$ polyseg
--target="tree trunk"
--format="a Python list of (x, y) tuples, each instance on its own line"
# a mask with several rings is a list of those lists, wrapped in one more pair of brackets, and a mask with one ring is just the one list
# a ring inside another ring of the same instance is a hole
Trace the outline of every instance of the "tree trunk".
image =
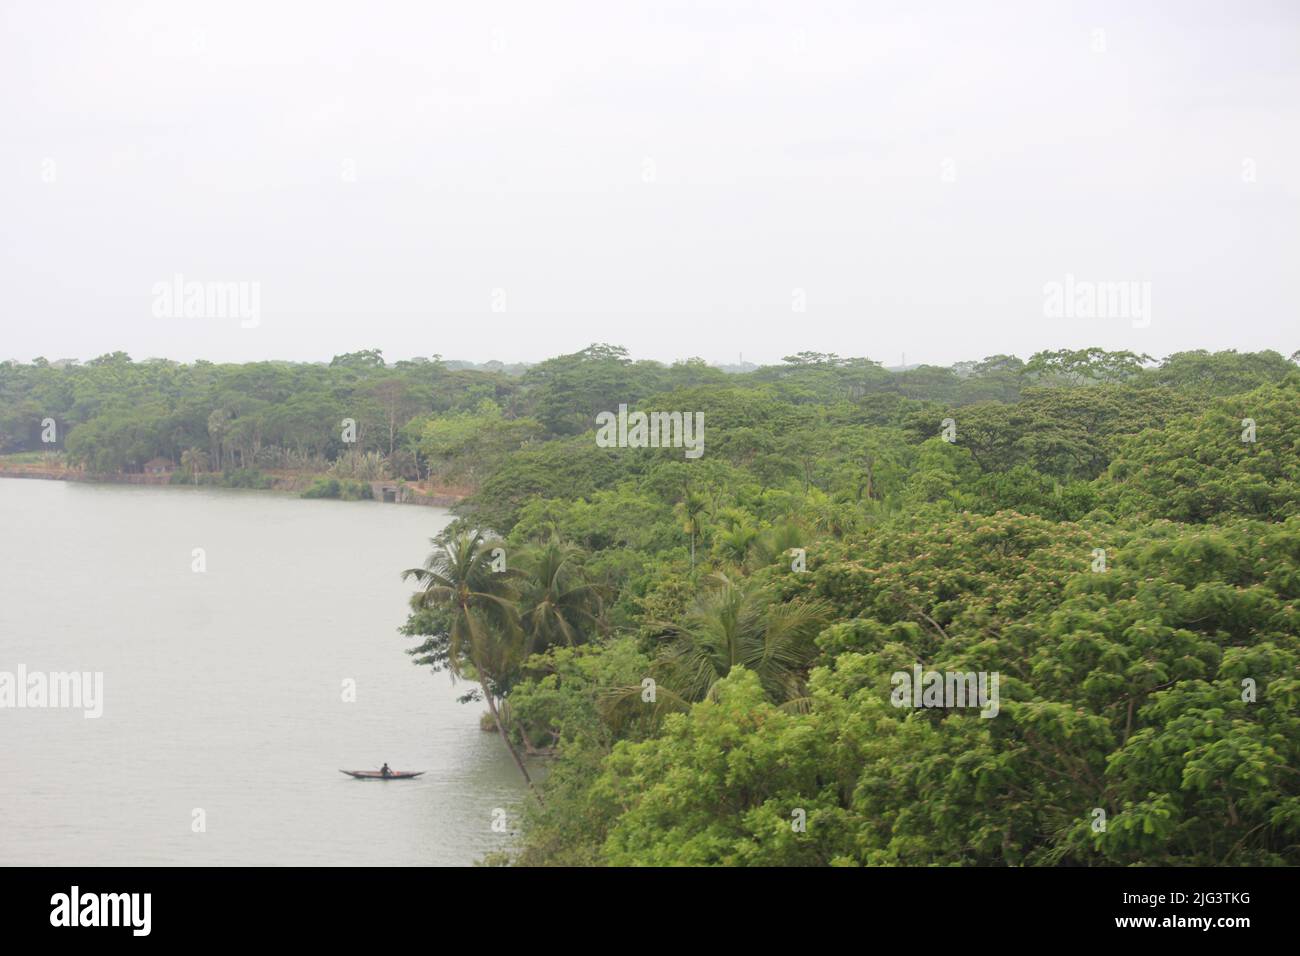
[(529, 787), (537, 795), (540, 802), (540, 796), (534, 787), (533, 783), (524, 763), (509, 737), (503, 725), (493, 696), (487, 686), (485, 680), (480, 682), (488, 707), (500, 736)]

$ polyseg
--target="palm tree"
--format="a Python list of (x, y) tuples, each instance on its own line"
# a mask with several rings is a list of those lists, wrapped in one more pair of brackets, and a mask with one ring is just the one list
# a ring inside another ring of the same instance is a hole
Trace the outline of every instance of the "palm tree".
[(827, 533), (838, 539), (857, 528), (860, 523), (860, 513), (857, 508), (851, 505), (833, 500), (831, 496), (814, 487), (805, 498), (804, 509), (810, 516), (810, 525), (814, 531)]
[[(710, 696), (716, 683), (740, 665), (756, 674), (771, 701), (794, 709), (806, 704), (804, 674), (816, 654), (814, 639), (828, 620), (829, 606), (820, 600), (783, 603), (772, 590), (745, 579), (735, 581), (720, 573), (708, 577), (708, 588), (687, 611), (681, 624), (658, 624), (668, 643), (652, 667), (656, 685), (655, 714), (683, 709)], [(625, 720), (643, 710), (637, 706), (643, 688), (637, 685), (614, 690), (606, 697), (606, 706)]]
[(761, 533), (754, 543), (751, 550), (751, 566), (756, 568), (772, 564), (781, 556), (787, 554), (793, 548), (799, 547), (808, 538), (795, 522), (787, 520), (772, 527)]
[(693, 571), (695, 564), (695, 540), (701, 529), (702, 519), (708, 511), (708, 501), (702, 494), (687, 490), (683, 499), (676, 507), (677, 516), (683, 521), (683, 530), (690, 534), (691, 566)]
[(782, 603), (772, 591), (749, 580), (734, 581), (723, 574), (710, 575), (707, 589), (689, 608), (682, 623), (664, 628), (670, 642), (660, 660), (673, 688), (685, 698), (696, 702), (706, 698), (716, 682), (729, 674), (732, 668), (740, 665), (757, 674), (769, 697), (780, 704), (804, 696), (803, 674), (816, 652), (813, 640), (825, 623), (829, 607), (819, 601)]
[(479, 532), (463, 532), (445, 543), (432, 538), (433, 548), (422, 567), (402, 571), (403, 580), (414, 578), (422, 587), (410, 598), (413, 609), (435, 608), (448, 612), (448, 667), (454, 678), (465, 677), (468, 663), (480, 685), (495, 726), (526, 782), (532, 788), (531, 776), (505, 728), (498, 702), (506, 678), (519, 662), (523, 652), (523, 641), (514, 601), (515, 593), (511, 573), (492, 570), (494, 543), (485, 541)]
[(206, 471), (208, 467), (208, 455), (199, 448), (192, 447), (182, 452), (181, 459), (182, 470), (190, 472), (194, 483), (197, 487), (197, 476), (200, 471)]
[(518, 605), (520, 617), (527, 636), (527, 650), (529, 654), (541, 651), (554, 644), (574, 645), (582, 642), (594, 631), (603, 630), (603, 587), (582, 580), (575, 565), (581, 554), (580, 549), (553, 536), (549, 540), (524, 551), (519, 560), (524, 579)]
[(753, 548), (760, 538), (760, 531), (746, 519), (735, 521), (730, 528), (717, 534), (715, 546), (722, 557), (738, 567), (743, 567)]

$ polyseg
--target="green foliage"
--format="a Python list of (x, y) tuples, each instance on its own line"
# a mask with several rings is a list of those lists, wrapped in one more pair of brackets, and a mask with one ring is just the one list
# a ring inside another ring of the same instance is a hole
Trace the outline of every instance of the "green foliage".
[(538, 422), (529, 418), (507, 419), (496, 404), (485, 398), (473, 412), (459, 412), (441, 416), (427, 416), (411, 423), (415, 436), (415, 448), (428, 464), (429, 470), (443, 481), (475, 481), (495, 468), (505, 456), (541, 435), (542, 429)]
[[(1300, 697), (1296, 557), (1300, 552), (1300, 522), (1269, 532), (1243, 525), (1214, 536), (1172, 525), (1114, 534), (1111, 570), (1094, 574), (1088, 562), (1094, 531), (1021, 516), (999, 515), (989, 519), (958, 515), (946, 525), (890, 532), (878, 540), (827, 554), (803, 588), (826, 595), (844, 613), (840, 622), (822, 632), (807, 712), (778, 708), (755, 673), (738, 666), (707, 699), (666, 720), (657, 737), (617, 744), (592, 780), (584, 811), (601, 815), (591, 828), (608, 835), (599, 858), (614, 865), (989, 864), (1294, 864), (1300, 790), (1293, 771), (1300, 756)], [(1001, 713), (993, 720), (968, 711), (898, 709), (890, 703), (891, 674), (920, 660), (934, 670), (997, 670), (1002, 676)], [(1098, 807), (1110, 817), (1104, 833), (1091, 828)], [(1258, 700), (1244, 700), (1245, 679), (1256, 682)], [(802, 810), (804, 830), (791, 816)]]
[(359, 483), (380, 480), (390, 477), (386, 461), (383, 455), (377, 451), (364, 452), (350, 451), (340, 456), (329, 469), (329, 474), (346, 482)]
[(804, 696), (804, 675), (815, 653), (814, 639), (826, 620), (829, 608), (821, 601), (780, 601), (773, 590), (755, 579), (735, 581), (720, 573), (710, 576), (703, 591), (681, 617), (681, 624), (666, 622), (651, 625), (662, 631), (663, 648), (651, 668), (667, 706), (703, 700), (737, 666), (754, 671), (768, 697), (779, 704), (798, 700)]
[[(526, 781), (532, 782), (526, 766), (514, 744), (512, 734), (520, 734), (531, 751), (526, 724), (512, 720), (506, 699), (522, 675), (521, 667), (534, 651), (560, 645), (577, 646), (602, 629), (602, 589), (583, 580), (579, 568), (582, 556), (579, 549), (555, 539), (526, 550), (520, 558), (521, 569), (507, 570), (506, 550), (501, 543), (470, 531), (451, 531), (437, 540), (424, 565), (401, 573), (421, 586), (411, 599), (412, 616), (402, 633), (425, 639), (412, 653), (419, 663), (450, 671), (453, 677), (477, 680), (495, 726)], [(478, 699), (473, 693), (462, 700)]]
[(689, 713), (670, 716), (660, 737), (638, 743), (618, 743), (592, 788), (595, 801), (613, 817), (603, 849), (603, 860), (613, 865), (695, 865), (784, 866), (845, 864), (854, 861), (862, 816), (844, 807), (849, 762), (839, 733), (819, 714), (791, 714), (769, 703), (755, 674), (739, 668), (718, 684), (715, 698), (696, 704)]
[(322, 477), (314, 480), (311, 486), (301, 493), (301, 497), (312, 499), (337, 499), (353, 501), (373, 498), (373, 490), (368, 482), (330, 477)]
[(1294, 374), (1280, 384), (1263, 386), (1253, 391), (1217, 401), (1201, 413), (1177, 419), (1161, 430), (1144, 432), (1125, 440), (1099, 489), (1101, 505), (1117, 514), (1135, 513), (1187, 522), (1207, 522), (1230, 514), (1280, 520), (1300, 510), (1300, 375)]
[(650, 659), (638, 648), (635, 640), (626, 636), (613, 639), (606, 643), (569, 646), (551, 645), (544, 653), (532, 656), (524, 663), (524, 677), (510, 692), (511, 717), (525, 729), (528, 737), (535, 746), (582, 745), (609, 748), (615, 740), (615, 731), (600, 703), (609, 687), (639, 683), (650, 672)]
[(1111, 352), (1097, 348), (1037, 352), (1023, 368), (1027, 376), (1044, 383), (1059, 382), (1070, 385), (1084, 385), (1097, 383), (1131, 381), (1138, 379), (1145, 366), (1153, 361), (1150, 356), (1127, 351)]
[[(781, 367), (647, 398), (641, 407), (701, 408), (708, 422), (706, 459), (688, 463), (658, 454), (597, 456), (588, 441), (548, 441), (507, 455), (482, 484), (469, 513), (523, 542), (554, 533), (584, 544), (586, 570), (610, 568), (610, 622), (622, 636), (582, 646), (583, 676), (525, 676), (514, 688), (530, 744), (553, 753), (542, 806), (530, 809), (517, 863), (647, 865), (1295, 865), (1299, 815), (1300, 525), (1296, 525), (1296, 383), (1270, 357), (1185, 356), (1153, 368), (1145, 356), (1088, 350), (1042, 354), (1026, 365), (1006, 358), (887, 379), (904, 398), (874, 391), (889, 374), (831, 356), (800, 354)], [(999, 711), (895, 708), (891, 677), (918, 664), (942, 672), (999, 674)], [(788, 645), (775, 622), (812, 606), (817, 618)], [(1216, 367), (1256, 390), (1224, 399), (1212, 376)], [(1257, 442), (1241, 443), (1242, 418), (1256, 419)], [(809, 574), (792, 568), (789, 548), (803, 548)], [(955, 418), (957, 442), (941, 441), (939, 424)], [(620, 677), (614, 664), (634, 651), (641, 657)], [(618, 643), (600, 678), (596, 664)]]
[[(423, 567), (407, 572), (420, 586), (404, 628), (415, 662), (468, 681), (526, 776), (525, 755), (550, 762), (514, 861), (528, 865), (1300, 865), (1300, 374), (1279, 353), (1185, 352), (1157, 362), (1144, 355), (1084, 348), (890, 371), (867, 359), (803, 351), (776, 365), (731, 375), (699, 362), (635, 362), (618, 346), (595, 345), (524, 370), (419, 360), (387, 364), (375, 349), (337, 357), (330, 365), (135, 362), (118, 352), (82, 365), (0, 363), (0, 452), (42, 453), (41, 420), (59, 422), (58, 454), (91, 473), (132, 472), (157, 455), (182, 463), (172, 481), (263, 486), (263, 468), (331, 469), (305, 496), (344, 497), (376, 478), (434, 479), (472, 492)], [(706, 455), (685, 461), (679, 449), (597, 448), (594, 415), (620, 407), (703, 412)], [(997, 716), (974, 709), (895, 707), (892, 676), (917, 666), (941, 672), (999, 674)], [(356, 443), (341, 438), (342, 419), (356, 421)], [(955, 423), (954, 443), (940, 436), (945, 418)]]

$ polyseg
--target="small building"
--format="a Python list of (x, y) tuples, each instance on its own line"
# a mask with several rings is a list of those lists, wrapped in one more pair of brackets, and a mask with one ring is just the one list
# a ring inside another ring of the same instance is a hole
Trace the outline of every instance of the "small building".
[(175, 469), (175, 464), (171, 460), (159, 457), (150, 460), (143, 465), (143, 472), (148, 475), (170, 475)]

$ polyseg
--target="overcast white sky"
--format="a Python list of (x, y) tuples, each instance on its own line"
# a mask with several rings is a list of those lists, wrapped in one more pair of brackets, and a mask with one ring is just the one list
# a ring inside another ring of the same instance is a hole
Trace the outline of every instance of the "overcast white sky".
[[(772, 361), (801, 349), (939, 364), (997, 353), (1095, 345), (1164, 354), (1188, 348), (1300, 349), (1300, 4), (1281, 2), (628, 3), (620, 2), (70, 2), (0, 1), (0, 358), (88, 358), (111, 350), (188, 360), (322, 359), (358, 348), (381, 347), (389, 360), (436, 353), (462, 359), (536, 360), (601, 340), (624, 345), (638, 358)], [(1152, 320), (1045, 318), (1043, 285), (1065, 278), (1151, 282)], [(180, 272), (187, 280), (260, 282), (261, 320), (154, 317), (152, 287)], [(504, 290), (505, 312), (493, 312), (493, 289)]]

